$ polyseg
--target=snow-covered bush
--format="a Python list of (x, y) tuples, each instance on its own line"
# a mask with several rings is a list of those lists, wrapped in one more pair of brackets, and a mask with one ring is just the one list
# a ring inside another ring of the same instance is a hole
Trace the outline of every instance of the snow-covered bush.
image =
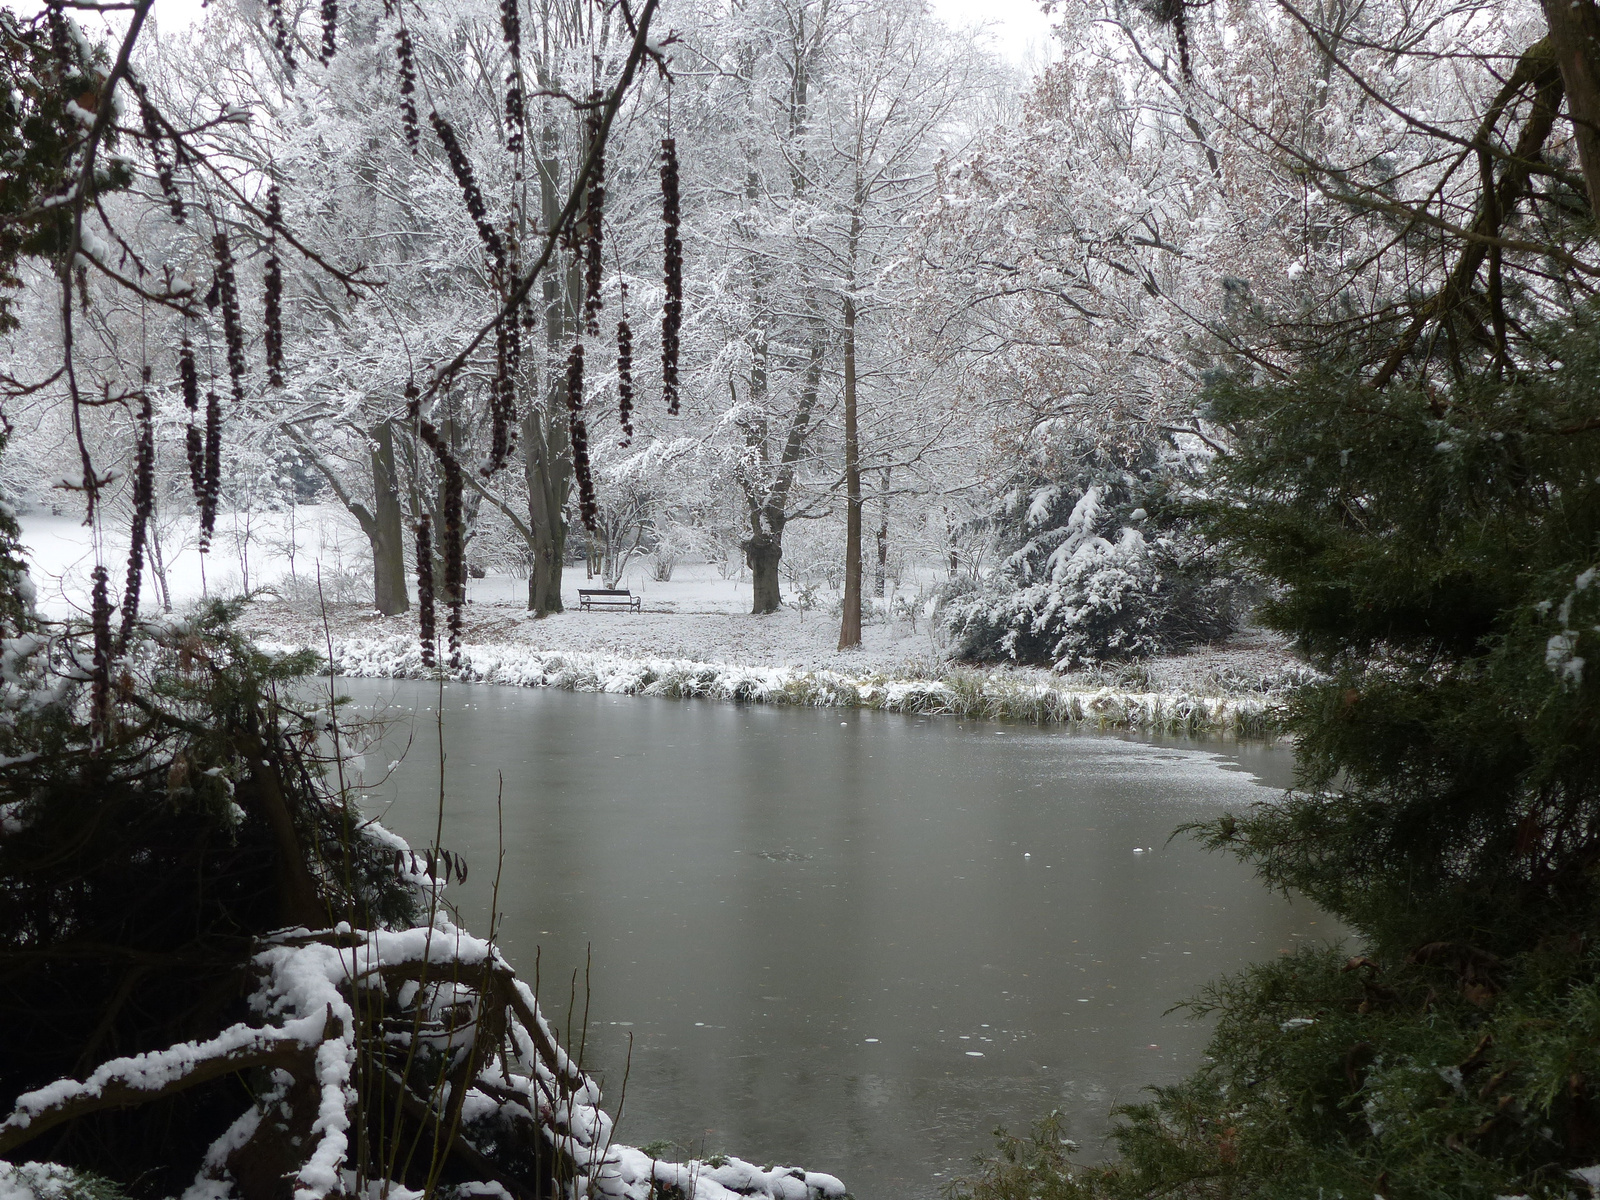
[(30, 1162), (17, 1164), (0, 1162), (0, 1200), (123, 1200), (125, 1194), (118, 1187), (99, 1177), (53, 1163)]
[(1022, 478), (1002, 498), (988, 522), (1004, 559), (998, 569), (981, 583), (955, 584), (945, 598), (944, 619), (955, 640), (957, 658), (1042, 664), (1065, 670), (1107, 661), (1145, 657), (1215, 639), (1234, 628), (1238, 580), (1220, 561), (1216, 552), (1168, 500), (1170, 479), (1154, 451), (1146, 450), (1134, 461), (1091, 450), (1076, 456), (1059, 479)]

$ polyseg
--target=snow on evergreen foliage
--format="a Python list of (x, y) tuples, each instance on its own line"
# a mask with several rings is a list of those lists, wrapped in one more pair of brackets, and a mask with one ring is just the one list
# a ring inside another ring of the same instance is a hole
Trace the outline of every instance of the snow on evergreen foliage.
[(30, 1162), (17, 1164), (0, 1161), (0, 1200), (118, 1200), (123, 1195), (115, 1186), (95, 1176), (53, 1163)]
[(1235, 628), (1237, 579), (1223, 568), (1214, 550), (1184, 518), (1160, 512), (1172, 467), (1147, 448), (1133, 459), (1096, 450), (1078, 451), (1058, 479), (1023, 476), (1001, 499), (989, 521), (1005, 557), (998, 570), (981, 584), (951, 589), (944, 616), (962, 659), (1049, 665), (1060, 671), (1177, 650), (1221, 637)]

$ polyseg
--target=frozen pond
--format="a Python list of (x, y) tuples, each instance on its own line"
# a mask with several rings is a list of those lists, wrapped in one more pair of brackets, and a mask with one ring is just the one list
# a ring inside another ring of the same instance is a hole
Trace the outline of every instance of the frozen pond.
[(593, 947), (586, 1064), (601, 1074), (614, 1111), (631, 1033), (632, 1061), (619, 1137), (635, 1146), (667, 1139), (698, 1154), (722, 1151), (837, 1173), (861, 1200), (933, 1197), (1003, 1123), (1017, 1130), (1056, 1106), (1092, 1152), (1112, 1103), (1137, 1099), (1143, 1085), (1173, 1081), (1196, 1064), (1206, 1031), (1164, 1011), (1212, 977), (1331, 931), (1325, 916), (1268, 894), (1239, 863), (1166, 838), (1177, 824), (1265, 798), (1289, 779), (1288, 750), (1102, 736), (851, 711), (756, 707), (416, 682), (338, 680), (340, 690), (396, 719), (386, 746), (366, 758), (372, 776), (415, 735), (403, 763), (373, 799), (392, 801), (385, 820), (417, 846), (432, 842), (439, 788), (434, 711), (443, 699), (449, 789), (443, 846), (466, 855), (473, 871), (455, 898), (472, 929), (485, 932), (497, 853), (497, 794), (503, 777), (502, 946), (530, 980), (538, 953), (542, 999), (564, 1026), (573, 971), (580, 972), (570, 1045), (577, 1049), (586, 948)]

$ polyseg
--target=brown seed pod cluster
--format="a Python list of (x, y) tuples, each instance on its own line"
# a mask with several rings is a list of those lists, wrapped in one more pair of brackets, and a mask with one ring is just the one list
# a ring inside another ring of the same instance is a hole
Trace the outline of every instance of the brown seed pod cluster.
[(216, 262), (214, 290), (222, 311), (223, 328), (233, 395), (236, 402), (244, 402), (244, 377), (246, 366), (242, 323), (233, 258), (228, 238), (225, 232), (219, 230), (213, 237), (213, 246)]
[(516, 319), (513, 314), (496, 323), (496, 375), (490, 390), (491, 443), (489, 460), (479, 471), (487, 479), (504, 466), (512, 449), (512, 430), (516, 421), (515, 374), (520, 364), (520, 335)]
[(679, 411), (678, 366), (679, 362), (679, 337), (682, 315), (682, 246), (680, 235), (679, 171), (674, 137), (661, 140), (662, 164), (660, 169), (664, 231), (664, 282), (666, 294), (662, 320), (662, 361), (663, 389), (669, 415), (677, 415)]
[(624, 281), (620, 287), (622, 314), (617, 324), (617, 360), (619, 411), (620, 423), (623, 433), (622, 447), (630, 446), (633, 435), (632, 414), (634, 396), (634, 387), (632, 375), (632, 333), (626, 310), (627, 287)]
[(186, 215), (184, 203), (175, 183), (173, 157), (167, 153), (167, 140), (162, 131), (158, 112), (147, 98), (141, 85), (137, 90), (144, 135), (150, 149), (158, 181), (174, 221), (179, 224), (185, 223)]
[(74, 42), (61, 9), (55, 6), (46, 6), (45, 15), (50, 32), (52, 52), (63, 71), (69, 73), (75, 70), (79, 65), (78, 57), (74, 52)]
[(199, 407), (198, 380), (194, 351), (189, 339), (184, 336), (179, 355), (179, 368), (182, 400), (189, 415), (186, 428), (186, 453), (192, 489), (197, 502), (202, 499), (204, 492), (204, 450), (202, 436), (195, 423)]
[(598, 513), (588, 451), (586, 424), (582, 413), (584, 380), (584, 347), (581, 340), (575, 340), (569, 352), (566, 376), (566, 399), (569, 415), (569, 432), (573, 456), (574, 472), (578, 485), (581, 517), (585, 528), (591, 533), (597, 532)]
[(269, 232), (268, 251), (263, 273), (264, 283), (264, 338), (268, 383), (271, 388), (282, 388), (284, 381), (283, 337), (281, 319), (282, 278), (276, 235), (281, 223), (281, 200), (278, 186), (274, 183), (268, 189), (265, 208), (266, 222)]
[(179, 366), (181, 393), (185, 408), (192, 414), (197, 412), (199, 399), (198, 386), (198, 375), (193, 347), (186, 334), (182, 340), (179, 356)]
[(402, 26), (395, 33), (399, 66), (399, 99), (404, 137), (414, 157), (418, 153), (420, 146), (420, 125), (415, 100), (416, 82), (417, 78), (413, 46), (408, 29)]
[[(136, 419), (137, 431), (132, 503), (133, 513), (130, 529), (130, 546), (125, 586), (122, 601), (122, 616), (118, 640), (119, 651), (127, 646), (137, 615), (142, 583), (142, 572), (147, 530), (153, 512), (155, 495), (154, 466), (155, 459), (152, 404), (147, 387), (140, 395), (140, 408)], [(150, 370), (147, 366), (144, 370), (146, 386), (150, 380)]]
[(272, 28), (275, 47), (286, 68), (292, 72), (296, 67), (289, 24), (283, 9), (283, 0), (267, 0), (269, 22)]
[(322, 39), (319, 60), (325, 65), (330, 62), (336, 51), (336, 33), (338, 17), (338, 7), (337, 0), (321, 0), (320, 9), (322, 25)]
[(519, 0), (501, 0), (500, 10), (505, 43), (512, 62), (512, 68), (506, 75), (507, 90), (505, 104), (508, 152), (514, 157), (523, 153), (525, 137), (525, 112), (524, 99), (520, 83), (520, 46), (521, 38)]
[(186, 428), (186, 454), (192, 491), (198, 503), (204, 496), (204, 444), (201, 432), (191, 419)]
[(200, 520), (199, 548), (201, 553), (208, 553), (214, 528), (220, 490), (221, 462), (221, 403), (215, 391), (208, 390), (206, 398), (206, 428), (203, 461), (203, 473), (199, 498)]
[(520, 24), (520, 13), (518, 0), (500, 0), (500, 11), (504, 40), (512, 60), (519, 60), (521, 35)]
[(431, 518), (426, 512), (418, 517), (416, 524), (416, 558), (418, 585), (419, 631), (422, 663), (424, 667), (433, 668), (436, 664), (435, 644), (436, 636), (435, 599)]
[(446, 599), (449, 606), (447, 629), (451, 668), (459, 667), (465, 584), (463, 513), (463, 479), (459, 462), (450, 447), (433, 424), (421, 416), (419, 392), (414, 384), (407, 387), (408, 416), (440, 464), (444, 523), (443, 551)]
[[(518, 82), (518, 75), (514, 71), (507, 74), (506, 108), (507, 150), (514, 157), (521, 156), (525, 145), (525, 126), (526, 120), (523, 94)], [(521, 178), (521, 169), (519, 165), (517, 178)]]
[(91, 619), (93, 640), (91, 682), (91, 726), (100, 738), (104, 739), (109, 726), (111, 707), (111, 684), (110, 675), (113, 653), (110, 625), (111, 609), (108, 593), (108, 573), (104, 565), (96, 565), (91, 573)]
[(470, 163), (452, 126), (436, 111), (431, 111), (429, 120), (446, 151), (447, 158), (463, 195), (463, 201), (478, 230), (481, 239), (493, 259), (498, 273), (504, 276), (506, 261), (504, 242), (487, 217), (487, 209)]
[(600, 92), (596, 91), (590, 94), (590, 106), (586, 118), (588, 141), (595, 154), (589, 175), (584, 218), (585, 296), (583, 313), (585, 330), (589, 336), (599, 336), (598, 316), (603, 304), (601, 297), (604, 205), (606, 196), (605, 181), (605, 162), (601, 140)]

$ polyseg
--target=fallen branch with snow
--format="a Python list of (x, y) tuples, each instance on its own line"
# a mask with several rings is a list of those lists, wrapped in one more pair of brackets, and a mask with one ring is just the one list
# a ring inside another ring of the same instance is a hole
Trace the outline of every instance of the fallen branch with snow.
[(663, 1162), (613, 1141), (613, 1120), (599, 1108), (600, 1090), (560, 1047), (532, 992), (490, 942), (471, 936), (439, 915), (432, 925), (402, 930), (289, 930), (261, 941), (251, 961), (258, 982), (249, 1000), (258, 1020), (234, 1025), (212, 1038), (105, 1062), (82, 1081), (64, 1080), (24, 1094), (0, 1125), (0, 1153), (10, 1153), (61, 1124), (101, 1110), (142, 1104), (232, 1073), (256, 1080), (254, 1101), (212, 1146), (185, 1200), (276, 1194), (290, 1178), (294, 1200), (376, 1194), (415, 1198), (451, 1184), (458, 1193), (532, 1200), (555, 1195), (636, 1200), (679, 1194), (687, 1200), (730, 1200), (734, 1196), (788, 1200), (839, 1200), (846, 1192), (837, 1178), (790, 1168), (763, 1169), (731, 1158), (712, 1164)]

